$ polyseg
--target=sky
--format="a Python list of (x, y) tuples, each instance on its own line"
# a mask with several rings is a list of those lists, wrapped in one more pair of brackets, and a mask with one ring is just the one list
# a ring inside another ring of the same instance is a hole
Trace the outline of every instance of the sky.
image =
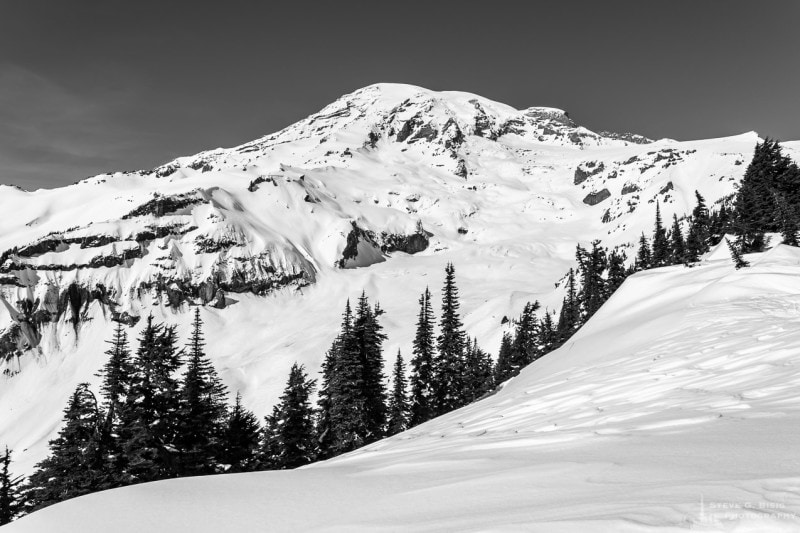
[(675, 0), (667, 1), (444, 1), (362, 2), (358, 1), (294, 2), (143, 0), (0, 0), (0, 183), (12, 183), (28, 189), (62, 186), (102, 172), (151, 168), (176, 157), (212, 148), (234, 146), (280, 129), (315, 112), (347, 92), (378, 82), (408, 83), (433, 89), (469, 91), (516, 107), (549, 106), (566, 109), (574, 120), (592, 130), (632, 131), (653, 138), (698, 139), (753, 131), (782, 140), (800, 140), (800, 38), (800, 1)]

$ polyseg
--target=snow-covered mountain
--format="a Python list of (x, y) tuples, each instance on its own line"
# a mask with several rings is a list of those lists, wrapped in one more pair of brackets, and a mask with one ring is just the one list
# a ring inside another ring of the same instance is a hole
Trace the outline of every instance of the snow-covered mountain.
[(736, 271), (723, 246), (695, 268), (667, 267), (634, 274), (567, 344), (531, 365), (491, 397), (339, 458), (296, 470), (177, 479), (107, 491), (54, 505), (8, 526), (8, 532), (139, 532), (301, 531), (310, 532), (412, 531), (640, 532), (795, 532), (800, 530), (800, 464), (797, 460), (797, 443), (800, 436), (800, 313), (800, 251), (780, 245), (765, 253), (747, 256), (753, 266)]
[(576, 124), (564, 111), (550, 108), (516, 109), (469, 93), (432, 91), (407, 85), (379, 84), (346, 95), (319, 112), (279, 132), (231, 149), (217, 149), (177, 159), (150, 171), (120, 172), (95, 176), (68, 187), (31, 192), (0, 186), (0, 292), (10, 304), (0, 316), (0, 441), (15, 449), (23, 471), (44, 455), (47, 441), (58, 427), (64, 401), (79, 381), (95, 381), (114, 317), (127, 322), (136, 333), (138, 319), (150, 313), (187, 331), (189, 306), (202, 305), (210, 352), (227, 385), (243, 394), (245, 404), (259, 414), (266, 413), (280, 391), (291, 363), (299, 360), (315, 373), (336, 331), (343, 302), (364, 290), (385, 309), (388, 354), (399, 348), (409, 355), (418, 294), (428, 285), (436, 294), (446, 262), (455, 263), (467, 330), (495, 353), (502, 333), (501, 318), (518, 314), (526, 300), (538, 299), (552, 309), (560, 302), (561, 292), (553, 287), (573, 263), (575, 245), (600, 238), (606, 246), (630, 246), (643, 231), (650, 233), (658, 201), (665, 221), (690, 212), (697, 189), (711, 204), (733, 193), (758, 139), (755, 133), (698, 142), (654, 141), (632, 134), (594, 133)]

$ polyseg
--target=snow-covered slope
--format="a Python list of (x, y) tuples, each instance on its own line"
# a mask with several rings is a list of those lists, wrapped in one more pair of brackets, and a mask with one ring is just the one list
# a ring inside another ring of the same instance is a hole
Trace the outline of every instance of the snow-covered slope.
[(545, 107), (519, 110), (467, 93), (430, 91), (414, 86), (382, 84), (360, 89), (282, 131), (235, 148), (214, 150), (178, 159), (153, 170), (99, 175), (66, 188), (29, 192), (2, 186), (0, 195), (0, 292), (14, 308), (0, 317), (0, 442), (15, 449), (23, 472), (44, 455), (46, 442), (57, 428), (64, 401), (79, 381), (95, 381), (113, 316), (127, 322), (137, 332), (136, 320), (151, 313), (186, 330), (189, 306), (203, 304), (210, 352), (229, 387), (242, 392), (246, 405), (262, 415), (279, 394), (291, 363), (297, 359), (315, 373), (337, 328), (343, 302), (364, 290), (386, 310), (387, 353), (409, 352), (418, 294), (428, 285), (436, 293), (447, 261), (455, 263), (467, 328), (484, 347), (495, 353), (502, 333), (501, 318), (518, 314), (526, 300), (538, 299), (552, 309), (562, 297), (553, 287), (573, 263), (575, 245), (601, 238), (606, 246), (627, 246), (652, 227), (657, 200), (665, 220), (690, 212), (697, 189), (712, 203), (732, 193), (757, 143), (756, 134), (693, 142), (651, 141), (634, 135), (596, 134), (577, 125), (562, 111)]
[(696, 268), (671, 267), (635, 274), (568, 344), (527, 368), (495, 395), (399, 435), (341, 457), (298, 470), (174, 480), (109, 491), (56, 505), (11, 524), (8, 533), (116, 531), (120, 532), (317, 531), (323, 532), (401, 531), (660, 532), (684, 531), (791, 532), (800, 530), (800, 464), (797, 453), (800, 426), (800, 250), (779, 245), (767, 253), (748, 257), (753, 266), (736, 272), (728, 259), (708, 261)]

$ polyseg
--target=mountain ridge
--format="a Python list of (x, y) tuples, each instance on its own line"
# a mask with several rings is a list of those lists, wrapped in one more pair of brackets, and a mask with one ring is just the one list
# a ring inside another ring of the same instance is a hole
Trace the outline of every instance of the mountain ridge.
[[(501, 318), (516, 315), (527, 300), (539, 299), (544, 308), (555, 309), (561, 301), (561, 287), (552, 288), (573, 264), (575, 245), (596, 239), (629, 252), (641, 233), (651, 231), (657, 201), (665, 220), (690, 213), (698, 189), (712, 205), (732, 194), (758, 140), (755, 133), (704, 141), (656, 141), (646, 144), (607, 138), (574, 124), (560, 109), (536, 108), (521, 111), (468, 93), (430, 91), (396, 85), (368, 87), (340, 98), (321, 111), (281, 131), (229, 149), (216, 149), (176, 159), (149, 171), (102, 174), (61, 189), (28, 192), (7, 188), (0, 198), (0, 291), (15, 313), (0, 313), (0, 370), (7, 372), (0, 396), (0, 431), (13, 449), (26, 450), (23, 465), (41, 458), (67, 395), (79, 381), (94, 381), (113, 319), (124, 321), (135, 333), (139, 319), (151, 313), (186, 330), (188, 309), (201, 304), (210, 339), (209, 351), (231, 391), (241, 390), (245, 403), (258, 412), (267, 412), (293, 359), (316, 371), (334, 334), (342, 302), (365, 290), (387, 310), (388, 353), (409, 349), (417, 293), (440, 282), (437, 275), (448, 261), (456, 264), (467, 330), (494, 353), (502, 334)], [(42, 421), (28, 421), (30, 412), (40, 413)]]

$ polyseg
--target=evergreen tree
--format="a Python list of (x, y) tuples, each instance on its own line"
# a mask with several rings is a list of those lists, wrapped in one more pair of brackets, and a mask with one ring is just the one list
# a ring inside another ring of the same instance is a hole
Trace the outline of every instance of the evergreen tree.
[(101, 373), (102, 379), (100, 390), (104, 400), (103, 405), (106, 412), (105, 424), (108, 431), (117, 423), (119, 413), (127, 395), (129, 382), (133, 371), (130, 350), (126, 332), (121, 322), (117, 323), (112, 340), (106, 342), (112, 346), (105, 353), (108, 357)]
[(709, 212), (709, 227), (707, 243), (708, 247), (703, 252), (710, 250), (710, 245), (714, 245), (719, 244), (726, 233), (735, 233), (732, 210), (728, 208), (723, 201), (718, 211)]
[(654, 266), (653, 263), (652, 256), (649, 244), (643, 232), (640, 239), (636, 262), (636, 271), (646, 270)]
[(686, 245), (683, 237), (681, 225), (675, 213), (673, 216), (673, 223), (670, 235), (671, 247), (671, 263), (676, 264), (683, 263), (686, 259)]
[(570, 269), (567, 280), (567, 293), (563, 301), (557, 327), (558, 341), (559, 345), (567, 341), (577, 330), (581, 325), (580, 301), (578, 299), (575, 278), (575, 273), (573, 269)]
[(526, 366), (532, 362), (542, 354), (538, 350), (538, 324), (535, 312), (539, 309), (539, 301), (532, 303), (528, 302), (524, 307), (522, 314), (518, 320), (512, 345), (511, 358), (510, 363), (512, 375), (516, 375)]
[(363, 388), (362, 395), (364, 400), (365, 416), (365, 443), (376, 441), (384, 437), (387, 415), (385, 381), (385, 377), (383, 373), (384, 364), (382, 343), (386, 338), (377, 319), (377, 312), (383, 313), (377, 304), (374, 310), (370, 307), (367, 296), (363, 291), (359, 300), (353, 327), (361, 363), (363, 376)]
[(796, 205), (800, 198), (797, 190), (800, 186), (800, 172), (795, 164), (787, 157), (783, 155), (779, 144), (773, 140), (767, 139), (756, 146), (753, 158), (747, 168), (735, 196), (733, 222), (740, 253), (745, 253), (761, 251), (765, 247), (764, 232), (774, 232), (780, 230), (775, 203), (775, 193), (786, 195), (789, 205)]
[(23, 479), (21, 476), (15, 477), (10, 473), (11, 453), (6, 446), (4, 455), (0, 455), (0, 526), (4, 525), (9, 523), (21, 514), (23, 510), (23, 496), (21, 490), (21, 486)]
[(603, 301), (607, 300), (622, 284), (629, 274), (625, 266), (626, 256), (623, 250), (621, 253), (614, 250), (608, 254), (608, 272), (606, 281)]
[(737, 270), (741, 268), (750, 266), (748, 262), (744, 259), (740, 247), (734, 244), (729, 240), (725, 239), (731, 255), (733, 261)]
[(783, 244), (794, 246), (798, 246), (798, 222), (799, 224), (797, 210), (787, 201), (785, 196), (776, 192), (774, 196), (777, 209), (777, 216), (781, 234), (783, 238)]
[(445, 270), (445, 281), (442, 300), (442, 313), (440, 321), (440, 334), (437, 339), (438, 360), (435, 378), (437, 415), (451, 411), (464, 405), (464, 363), (465, 335), (459, 312), (458, 290), (455, 283), (455, 270), (452, 263), (448, 263)]
[(349, 301), (346, 306), (341, 331), (332, 345), (323, 368), (323, 385), (319, 400), (320, 411), (317, 417), (317, 448), (322, 457), (328, 457), (349, 451), (382, 438), (386, 428), (386, 394), (383, 371), (382, 343), (386, 337), (377, 319), (378, 314), (383, 314), (379, 307), (371, 308), (365, 294), (362, 294), (354, 317)]
[(64, 413), (64, 424), (57, 438), (49, 442), (49, 456), (37, 465), (25, 488), (26, 496), (32, 511), (45, 507), (64, 500), (108, 488), (112, 485), (109, 474), (105, 468), (102, 445), (101, 428), (104, 422), (104, 418), (94, 394), (90, 391), (88, 383), (81, 383), (72, 394)]
[(315, 432), (317, 443), (317, 456), (320, 460), (332, 457), (335, 453), (334, 449), (335, 443), (334, 439), (335, 435), (332, 425), (331, 412), (333, 387), (336, 378), (334, 374), (336, 364), (335, 359), (337, 349), (338, 337), (328, 352), (322, 365), (322, 384), (318, 396), (318, 407), (316, 415), (315, 428)]
[(271, 414), (265, 417), (265, 422), (263, 431), (262, 446), (260, 454), (260, 464), (261, 468), (268, 470), (280, 469), (280, 460), (282, 449), (280, 431), (280, 415), (279, 406), (275, 405)]
[(709, 211), (706, 205), (704, 197), (695, 189), (696, 204), (692, 212), (692, 218), (695, 223), (702, 227), (708, 228), (709, 216)]
[(326, 452), (332, 456), (355, 449), (367, 443), (367, 422), (364, 373), (364, 367), (359, 344), (354, 330), (353, 315), (349, 300), (348, 300), (343, 318), (342, 329), (331, 349), (332, 355), (331, 360), (333, 364), (330, 369), (326, 395), (329, 403), (327, 407), (327, 424), (331, 433), (328, 437), (329, 441)]
[(656, 209), (656, 213), (653, 238), (652, 257), (651, 261), (653, 267), (661, 267), (669, 264), (671, 254), (670, 247), (665, 228), (663, 227), (659, 204), (657, 201)]
[(606, 254), (604, 248), (600, 246), (600, 241), (596, 240), (592, 242), (592, 248), (590, 252), (577, 245), (576, 258), (578, 262), (581, 279), (581, 287), (578, 295), (578, 299), (582, 308), (582, 323), (587, 320), (599, 309), (606, 297), (606, 285), (603, 275), (608, 266)]
[(177, 336), (174, 328), (154, 323), (151, 314), (141, 335), (134, 362), (130, 388), (120, 418), (120, 436), (125, 457), (128, 480), (133, 482), (150, 481), (175, 476), (178, 471), (175, 443), (180, 409), (180, 387), (175, 375), (181, 363), (181, 354), (177, 348)]
[(101, 427), (102, 446), (108, 466), (117, 480), (116, 484), (124, 484), (124, 477), (123, 473), (125, 462), (118, 433), (121, 416), (128, 393), (133, 372), (130, 350), (126, 331), (121, 323), (117, 323), (112, 339), (106, 342), (111, 345), (105, 353), (108, 358), (100, 374), (102, 378), (100, 391), (103, 397), (103, 407), (105, 411), (105, 418), (102, 422)]
[(393, 435), (401, 432), (408, 428), (409, 414), (409, 404), (406, 392), (405, 365), (400, 351), (398, 350), (392, 377), (393, 383), (389, 403), (388, 435)]
[(242, 406), (241, 395), (237, 392), (234, 404), (227, 419), (221, 439), (221, 449), (219, 458), (222, 464), (227, 465), (226, 472), (245, 472), (255, 470), (259, 451), (260, 439), (262, 431), (257, 418), (253, 413)]
[(196, 307), (191, 335), (187, 348), (188, 360), (180, 390), (180, 407), (176, 440), (177, 447), (180, 451), (180, 475), (196, 475), (212, 473), (216, 470), (220, 448), (220, 438), (227, 417), (226, 390), (204, 350), (204, 342), (200, 309)]
[(292, 469), (312, 462), (315, 458), (316, 449), (314, 435), (313, 412), (310, 401), (315, 387), (315, 380), (309, 380), (303, 366), (296, 363), (291, 368), (286, 387), (273, 416), (276, 417), (270, 423), (277, 441), (277, 453), (274, 459), (275, 467), (279, 469)]
[(494, 370), (492, 360), (490, 355), (479, 347), (476, 339), (472, 339), (472, 341), (467, 343), (467, 347), (465, 351), (465, 366), (466, 370), (465, 379), (464, 397), (465, 403), (470, 403), (481, 398), (494, 387)]
[(505, 332), (502, 338), (498, 354), (497, 362), (494, 369), (494, 381), (498, 384), (502, 383), (514, 376), (512, 361), (513, 342), (511, 334), (509, 332)]
[(556, 328), (556, 325), (553, 320), (553, 316), (546, 310), (540, 323), (539, 330), (540, 352), (545, 355), (558, 347), (558, 336)]
[(410, 426), (414, 426), (431, 419), (435, 412), (435, 392), (434, 381), (435, 361), (434, 316), (429, 291), (427, 287), (419, 300), (420, 306), (413, 345), (413, 356), (411, 360), (412, 369), (410, 382), (411, 388), (410, 417)]

